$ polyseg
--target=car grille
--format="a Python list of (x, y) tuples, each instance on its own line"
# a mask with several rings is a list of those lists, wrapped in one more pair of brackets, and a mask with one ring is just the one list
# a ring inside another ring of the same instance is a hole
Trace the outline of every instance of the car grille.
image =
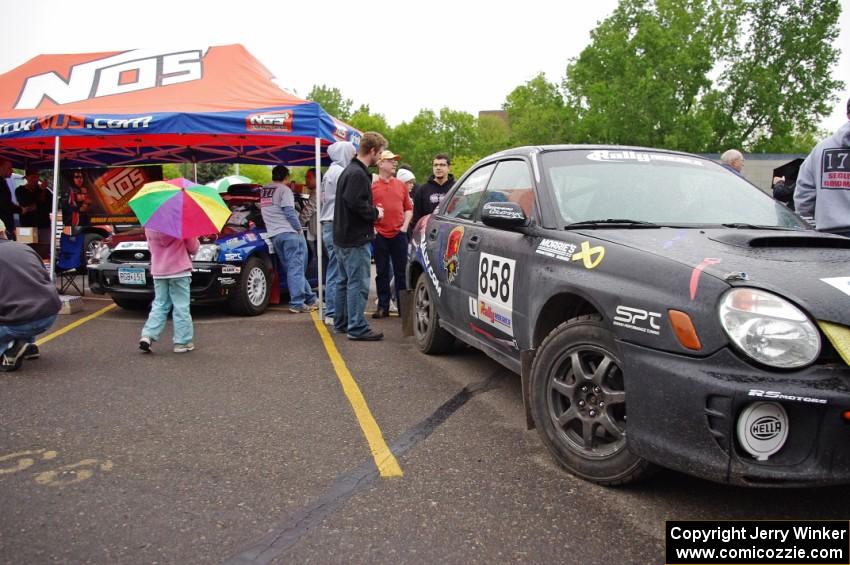
[(109, 255), (109, 261), (116, 263), (150, 263), (150, 254), (149, 250), (120, 250), (114, 251)]

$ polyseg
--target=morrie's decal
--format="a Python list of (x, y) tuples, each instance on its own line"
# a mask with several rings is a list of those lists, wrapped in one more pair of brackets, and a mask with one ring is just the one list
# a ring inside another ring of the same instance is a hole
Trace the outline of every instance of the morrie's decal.
[(514, 288), (515, 260), (481, 252), (479, 260), (477, 319), (513, 337), (513, 325), (512, 321)]
[(564, 261), (570, 261), (577, 248), (577, 244), (568, 243), (563, 241), (548, 239), (541, 240), (536, 249), (536, 253), (546, 256)]
[(459, 253), (464, 233), (464, 226), (457, 226), (449, 234), (447, 240), (446, 248), (443, 259), (443, 263), (445, 267), (448, 282), (453, 283), (460, 271), (460, 266)]
[(620, 162), (633, 161), (647, 163), (654, 161), (659, 161), (692, 165), (702, 167), (704, 161), (683, 156), (658, 153), (634, 151), (630, 150), (598, 150), (588, 153), (587, 159), (595, 161), (610, 162)]
[(246, 129), (249, 131), (260, 131), (291, 132), (293, 122), (294, 114), (293, 110), (256, 113), (248, 115), (246, 119)]
[(203, 79), (203, 58), (207, 48), (194, 50), (178, 51), (151, 49), (138, 49), (72, 66), (67, 75), (67, 80), (53, 71), (30, 77), (26, 80), (15, 105), (16, 110), (38, 109), (46, 99), (59, 106), (91, 99), (161, 87)]
[(648, 311), (643, 309), (628, 306), (618, 305), (616, 309), (616, 315), (613, 320), (613, 325), (637, 331), (654, 335), (660, 335), (661, 328), (658, 322), (661, 317), (660, 313)]
[(719, 258), (705, 258), (702, 262), (694, 267), (690, 279), (690, 298), (692, 302), (695, 299), (698, 288), (699, 280), (702, 272), (707, 266), (719, 264), (722, 260)]
[(420, 244), (418, 247), (418, 251), (421, 257), (427, 273), (434, 286), (438, 296), (441, 296), (441, 286), (429, 258), (426, 245), (426, 235), (423, 230), (421, 237)]
[(605, 248), (602, 246), (590, 246), (589, 242), (585, 241), (581, 243), (581, 252), (572, 254), (572, 261), (583, 261), (583, 264), (586, 269), (592, 269), (598, 266), (604, 257), (605, 253)]

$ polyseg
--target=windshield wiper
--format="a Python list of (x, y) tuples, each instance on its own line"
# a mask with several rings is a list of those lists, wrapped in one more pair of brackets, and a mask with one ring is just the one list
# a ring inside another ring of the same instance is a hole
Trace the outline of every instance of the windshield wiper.
[(720, 224), (724, 227), (736, 229), (770, 230), (779, 231), (794, 231), (794, 228), (788, 227), (776, 226), (758, 225), (746, 223), (734, 222), (732, 223), (726, 223)]
[(659, 228), (663, 226), (650, 222), (627, 219), (618, 219), (608, 218), (610, 219), (590, 220), (572, 223), (565, 226), (565, 229), (588, 228), (608, 227), (637, 228)]

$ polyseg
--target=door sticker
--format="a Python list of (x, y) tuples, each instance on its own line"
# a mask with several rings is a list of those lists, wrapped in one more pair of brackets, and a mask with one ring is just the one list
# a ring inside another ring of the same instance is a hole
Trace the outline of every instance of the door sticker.
[(448, 234), (447, 242), (443, 259), (443, 263), (445, 267), (447, 279), (449, 283), (453, 283), (455, 279), (459, 274), (460, 270), (459, 252), (464, 232), (464, 226), (457, 226)]
[(572, 255), (572, 260), (575, 261), (582, 260), (583, 264), (586, 269), (592, 269), (598, 266), (601, 262), (605, 254), (605, 248), (602, 246), (597, 246), (591, 247), (588, 241), (581, 242), (581, 251)]
[(479, 320), (509, 335), (514, 336), (512, 320), (515, 264), (515, 260), (481, 252), (479, 257), (478, 294), (478, 307), (477, 316)]

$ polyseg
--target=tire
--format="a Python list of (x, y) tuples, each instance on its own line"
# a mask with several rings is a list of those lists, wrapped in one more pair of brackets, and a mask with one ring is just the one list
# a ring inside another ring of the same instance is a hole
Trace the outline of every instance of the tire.
[(250, 257), (243, 266), (237, 290), (228, 303), (231, 312), (244, 316), (256, 316), (262, 314), (267, 308), (269, 302), (270, 288), (270, 276), (262, 260), (257, 257)]
[(138, 300), (113, 297), (111, 298), (116, 305), (123, 309), (133, 311), (146, 311), (150, 309), (151, 305), (151, 300)]
[(604, 325), (598, 315), (573, 318), (554, 329), (542, 343), (532, 365), (530, 388), (532, 416), (543, 442), (561, 466), (579, 477), (602, 485), (615, 486), (638, 481), (653, 471), (655, 466), (628, 451), (626, 428), (626, 407), (625, 378), (614, 336)]
[(418, 346), (423, 353), (430, 354), (448, 353), (452, 350), (455, 338), (438, 324), (440, 319), (435, 302), (433, 300), (426, 273), (421, 273), (417, 281), (414, 293), (413, 306), (413, 316), (414, 336)]
[(94, 249), (94, 245), (105, 238), (99, 233), (85, 233), (83, 251), (81, 259), (81, 268), (82, 272), (86, 272), (88, 262), (92, 256)]

